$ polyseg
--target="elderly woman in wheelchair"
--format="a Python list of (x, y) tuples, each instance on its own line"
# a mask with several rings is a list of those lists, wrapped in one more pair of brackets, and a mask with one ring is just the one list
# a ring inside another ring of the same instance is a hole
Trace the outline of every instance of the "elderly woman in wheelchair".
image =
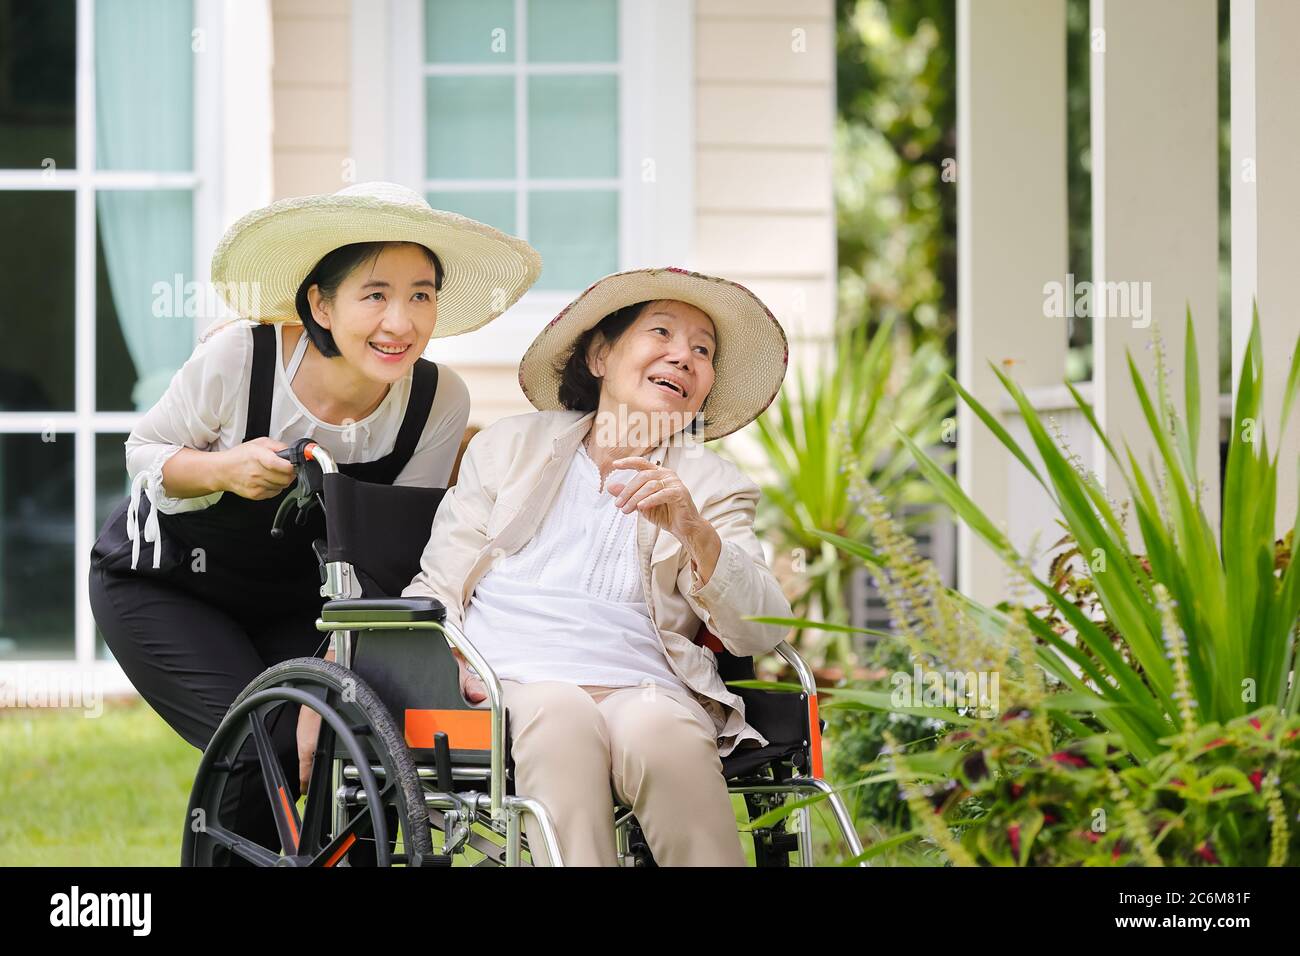
[[(656, 860), (662, 865), (743, 865), (745, 860), (721, 763), (723, 753), (769, 742), (744, 721), (741, 698), (725, 688), (709, 651), (692, 642), (702, 620), (708, 622), (728, 649), (745, 656), (769, 652), (783, 639), (786, 627), (743, 621), (745, 615), (789, 617), (791, 610), (752, 530), (757, 488), (736, 467), (682, 435), (687, 430), (711, 440), (747, 424), (772, 400), (786, 370), (786, 337), (765, 307), (745, 289), (724, 280), (673, 270), (640, 270), (604, 278), (589, 289), (537, 338), (521, 364), (521, 385), (539, 412), (501, 421), (475, 437), (436, 519), (420, 574), (403, 593), (438, 597), (497, 676), (511, 717), (518, 786), (550, 809), (566, 864), (615, 865), (614, 798), (633, 808)], [(462, 688), (471, 703), (487, 696), (482, 680), (465, 671)]]
[[(821, 778), (820, 729), (812, 674), (783, 640), (787, 628), (746, 618), (788, 618), (792, 612), (752, 530), (759, 488), (734, 465), (698, 444), (731, 433), (756, 418), (777, 394), (787, 363), (786, 335), (754, 294), (733, 282), (676, 269), (650, 269), (610, 275), (591, 286), (534, 340), (520, 366), (520, 384), (538, 412), (502, 419), (472, 438), (452, 488), (431, 498), (427, 489), (369, 489), (331, 474), (303, 480), (303, 498), (324, 500), (330, 541), (321, 547), (328, 601), (317, 627), (336, 633), (337, 662), (300, 659), (250, 685), (226, 719), (237, 722), (278, 696), (319, 713), (323, 723), (311, 765), (307, 813), (283, 806), (283, 853), (296, 862), (332, 866), (356, 840), (374, 839), (380, 863), (448, 864), (452, 854), (473, 846), (491, 863), (519, 864), (523, 835), (535, 865), (745, 865), (731, 793), (742, 793), (752, 821), (797, 792), (826, 796), (851, 853), (862, 852), (842, 803)], [(813, 862), (807, 807), (794, 810), (801, 833), (786, 833), (784, 821), (752, 830), (757, 865), (786, 866), (791, 850)], [(752, 657), (776, 650), (795, 667), (802, 693), (730, 688), (723, 679), (753, 678)], [(210, 803), (211, 784), (196, 780), (191, 812)], [(505, 837), (504, 849), (472, 830), (478, 823)], [(429, 822), (445, 834), (441, 850), (431, 847)], [(402, 579), (402, 566), (418, 553), (418, 574)], [(415, 544), (425, 517), (433, 523), (421, 550)], [(403, 830), (404, 852), (395, 853), (395, 827)], [(266, 787), (274, 807), (277, 780)]]

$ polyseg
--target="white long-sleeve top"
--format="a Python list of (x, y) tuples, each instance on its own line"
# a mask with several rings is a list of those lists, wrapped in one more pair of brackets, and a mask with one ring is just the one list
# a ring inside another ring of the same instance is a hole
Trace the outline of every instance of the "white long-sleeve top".
[[(199, 510), (218, 502), (225, 491), (188, 499), (167, 496), (162, 481), (163, 465), (184, 447), (215, 452), (241, 444), (246, 431), (255, 321), (241, 321), (225, 326), (200, 343), (173, 377), (164, 395), (139, 421), (124, 444), (131, 487), (126, 530), (133, 543), (132, 568), (136, 567), (140, 544), (137, 513), (142, 493), (151, 503), (143, 538), (154, 543), (154, 568), (160, 565), (158, 514)], [(287, 369), (283, 354), (283, 330), (277, 326), (275, 376), (268, 436), (290, 445), (307, 436), (324, 446), (339, 464), (376, 460), (392, 452), (405, 413), (414, 369), (392, 385), (380, 405), (361, 421), (342, 425), (320, 421), (303, 404), (290, 386), (307, 347), (308, 335), (301, 333)], [(450, 368), (440, 363), (436, 394), (416, 450), (393, 484), (445, 488), (468, 420), (470, 401), (465, 381)]]
[[(629, 686), (648, 682), (686, 689), (668, 665), (666, 653), (646, 603), (636, 545), (637, 511), (625, 514), (614, 506), (615, 496), (602, 489), (597, 467), (580, 444), (546, 515), (531, 540), (513, 554), (503, 556), (478, 580), (464, 618), (464, 632), (499, 677), (523, 682), (549, 680), (601, 686)], [(631, 479), (634, 469), (611, 471), (606, 483)], [(658, 461), (662, 447), (650, 459)]]

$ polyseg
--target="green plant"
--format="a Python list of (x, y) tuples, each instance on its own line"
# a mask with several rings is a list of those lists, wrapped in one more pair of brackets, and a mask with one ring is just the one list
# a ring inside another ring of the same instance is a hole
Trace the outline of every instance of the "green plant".
[[(947, 709), (946, 720), (955, 727), (931, 751), (883, 732), (887, 744), (864, 778), (843, 788), (847, 792), (894, 782), (909, 809), (908, 830), (877, 841), (867, 852), (898, 852), (920, 836), (932, 857), (959, 865), (1283, 865), (1300, 857), (1300, 839), (1291, 824), (1300, 809), (1300, 719), (1269, 704), (1225, 723), (1200, 724), (1189, 692), (1189, 648), (1165, 586), (1153, 583), (1164, 646), (1181, 702), (1179, 730), (1158, 740), (1163, 750), (1148, 761), (1136, 760), (1120, 735), (1101, 730), (1097, 720), (1111, 706), (1067, 689), (1038, 664), (1028, 608), (988, 609), (936, 584), (937, 576), (868, 487), (863, 500), (873, 548), (851, 547), (871, 563), (898, 630), (927, 668), (988, 669), (1003, 677), (991, 719), (973, 719), (968, 708)], [(823, 708), (886, 708), (907, 713), (935, 713), (931, 707), (900, 706), (885, 694), (835, 689)]]
[[(947, 725), (937, 718), (861, 706), (845, 706), (843, 696), (835, 692), (844, 688), (831, 688), (827, 694), (839, 704), (827, 704), (821, 712), (827, 722), (825, 736), (833, 743), (828, 776), (831, 783), (857, 781), (874, 765), (886, 743), (886, 732), (916, 752), (932, 748), (939, 732)], [(910, 810), (906, 803), (897, 800), (897, 786), (889, 780), (854, 788), (852, 798), (846, 802), (854, 820), (877, 823), (896, 832), (911, 829)], [(887, 679), (890, 674), (911, 669), (910, 657), (906, 646), (895, 638), (881, 636), (871, 645), (865, 660), (868, 668)], [(848, 682), (847, 688), (870, 689), (871, 682)]]
[(1167, 740), (1168, 748), (1147, 764), (1134, 764), (1112, 734), (1098, 734), (1049, 747), (1023, 728), (1032, 722), (1030, 716), (991, 722), (950, 734), (935, 753), (903, 757), (901, 752), (881, 764), (892, 769), (919, 825), (915, 829), (955, 864), (1005, 866), (1204, 866), (1282, 866), (1300, 859), (1300, 833), (1293, 824), (1300, 801), (1300, 718), (1268, 706), (1223, 725), (1215, 723)]
[[(1261, 426), (1262, 351), (1257, 318), (1244, 356), (1225, 474), (1221, 532), (1216, 536), (1206, 513), (1196, 467), (1199, 402), (1195, 338), (1188, 314), (1184, 418), (1180, 419), (1168, 400), (1163, 356), (1157, 347), (1155, 399), (1129, 357), (1130, 374), (1155, 448), (1153, 468), (1144, 469), (1128, 447), (1123, 461), (1085, 401), (1070, 389), (1125, 483), (1145, 553), (1133, 554), (1120, 506), (1055, 443), (1018, 385), (994, 368), (1016, 404), (1042, 463), (1041, 471), (990, 412), (953, 381), (958, 393), (1050, 495), (1064, 519), (1067, 547), (1045, 582), (939, 464), (903, 433), (920, 468), (952, 509), (995, 549), (1044, 607), (1043, 615), (1030, 613), (1028, 599), (989, 608), (943, 586), (870, 483), (857, 476), (851, 495), (865, 519), (870, 544), (823, 532), (823, 538), (869, 564), (891, 610), (892, 626), (926, 667), (990, 671), (1003, 676), (998, 719), (973, 719), (967, 708), (941, 710), (955, 728), (928, 754), (891, 742), (859, 785), (897, 781), (917, 827), (879, 846), (922, 833), (941, 856), (958, 864), (1278, 864), (1295, 859), (1300, 786), (1295, 739), (1300, 733), (1294, 638), (1300, 613), (1300, 575), (1291, 559), (1296, 517), (1283, 541), (1274, 540), (1279, 459), (1271, 455)], [(834, 689), (842, 705), (936, 715), (930, 707), (899, 708), (885, 693)], [(1286, 384), (1280, 425), (1285, 428), (1300, 377), (1300, 351), (1296, 352)]]
[[(872, 334), (865, 325), (841, 328), (833, 350), (827, 345), (812, 381), (801, 367), (758, 422), (757, 436), (772, 476), (761, 481), (762, 495), (757, 523), (759, 533), (774, 545), (778, 555), (777, 568), (794, 592), (790, 600), (796, 616), (847, 624), (850, 566), (832, 544), (816, 533), (821, 528), (851, 538), (862, 534), (863, 519), (848, 497), (851, 463), (862, 462), (879, 490), (897, 503), (925, 506), (936, 501), (886, 426), (891, 421), (921, 447), (937, 442), (953, 403), (941, 387), (948, 360), (936, 344), (926, 344), (904, 358), (897, 357), (893, 323), (886, 321)], [(802, 628), (794, 638), (815, 664), (852, 663), (855, 659), (848, 632), (832, 632), (825, 648), (807, 647)]]
[[(1013, 398), (1044, 468), (1040, 470), (992, 413), (955, 381), (951, 384), (976, 414), (1048, 493), (1081, 551), (1094, 559), (1083, 567), (1105, 620), (1086, 614), (1069, 596), (1033, 574), (1005, 536), (934, 459), (904, 432), (899, 434), (943, 500), (1047, 601), (1068, 627), (1064, 632), (1032, 614), (1027, 621), (1040, 641), (1037, 658), (1050, 673), (1089, 700), (1098, 719), (1140, 760), (1150, 759), (1167, 748), (1160, 741), (1182, 730), (1192, 706), (1201, 721), (1226, 723), (1268, 703), (1295, 714), (1300, 683), (1289, 680), (1295, 660), (1294, 636), (1300, 609), (1300, 575), (1294, 561), (1277, 570), (1276, 551), (1294, 540), (1295, 515), (1285, 516), (1291, 531), (1281, 544), (1274, 539), (1279, 459), (1270, 456), (1261, 421), (1262, 353), (1257, 316), (1243, 360), (1225, 474), (1220, 533), (1216, 534), (1206, 511), (1196, 466), (1200, 408), (1196, 346), (1190, 313), (1187, 317), (1184, 417), (1178, 417), (1167, 397), (1163, 357), (1157, 349), (1155, 398), (1129, 355), (1130, 374), (1155, 448), (1156, 469), (1144, 468), (1126, 445), (1122, 458), (1077, 390), (1066, 384), (1123, 480), (1146, 554), (1134, 555), (1118, 509), (1097, 480), (1057, 447), (1021, 388), (995, 366), (993, 370)], [(1187, 642), (1186, 673), (1177, 672), (1164, 643), (1156, 584), (1167, 589), (1175, 619)], [(1285, 429), (1300, 374), (1300, 350), (1296, 350), (1285, 389), (1281, 425)], [(1113, 635), (1121, 635), (1127, 654), (1117, 651)]]

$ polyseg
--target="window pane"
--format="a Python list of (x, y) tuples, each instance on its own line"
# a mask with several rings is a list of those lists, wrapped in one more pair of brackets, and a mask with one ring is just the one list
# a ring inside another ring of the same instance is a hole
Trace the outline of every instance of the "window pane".
[(141, 191), (105, 190), (97, 193), (98, 226), (97, 359), (96, 400), (99, 410), (148, 410), (162, 396), (174, 373), (192, 353), (195, 317), (205, 306), (204, 296), (184, 288), (193, 278), (193, 225), (191, 191)]
[(618, 58), (618, 27), (617, 0), (529, 0), (527, 13), (528, 29), (528, 59), (533, 62), (615, 62)]
[(426, 194), (427, 201), (435, 208), (458, 213), (512, 234), (516, 233), (516, 206), (514, 193), (503, 191), (434, 191)]
[(74, 322), (74, 194), (69, 191), (5, 191), (0, 191), (0, 263), (0, 329), (4, 330), (5, 342), (0, 354), (0, 411), (69, 411), (75, 407)]
[[(113, 510), (128, 493), (130, 484), (125, 464), (125, 451), (124, 444), (128, 436), (124, 433), (106, 433), (95, 435), (96, 464), (95, 520), (94, 525), (96, 536)], [(112, 655), (105, 644), (102, 633), (96, 626), (96, 657), (100, 659), (111, 659)], [(142, 553), (151, 554), (146, 548)]]
[(31, 658), (74, 658), (75, 498), (75, 439), (71, 433), (63, 433), (46, 442), (41, 434), (11, 434), (0, 436), (0, 659)]
[(426, 88), (426, 157), (428, 178), (509, 178), (515, 176), (515, 98), (513, 77), (428, 77)]
[(130, 481), (126, 466), (125, 443), (128, 437), (128, 433), (102, 433), (95, 436), (96, 464), (95, 530), (97, 535), (113, 509), (129, 493)]
[(615, 177), (618, 172), (618, 84), (615, 76), (536, 76), (529, 79), (529, 176), (533, 178)]
[(193, 56), (192, 48), (193, 4), (171, 0), (116, 0), (95, 5), (96, 168), (116, 170), (186, 171), (193, 169)]
[(41, 168), (44, 160), (52, 159), (58, 168), (75, 168), (76, 0), (50, 0), (38, 4), (21, 0), (5, 0), (0, 3), (0, 168), (21, 169)]
[(612, 190), (604, 191), (557, 190), (532, 192), (529, 197), (530, 243), (541, 253), (544, 268), (536, 289), (581, 290), (601, 276), (616, 271), (619, 259), (618, 236), (618, 193)]
[(513, 44), (514, 0), (425, 0), (425, 56), (428, 63), (513, 62), (515, 57)]

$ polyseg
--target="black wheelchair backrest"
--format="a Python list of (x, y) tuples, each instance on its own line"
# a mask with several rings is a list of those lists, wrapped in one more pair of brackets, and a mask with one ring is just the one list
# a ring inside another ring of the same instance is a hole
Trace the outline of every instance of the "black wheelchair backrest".
[(447, 489), (387, 485), (357, 480), (338, 473), (323, 475), (327, 538), (326, 562), (350, 562), (361, 581), (365, 597), (399, 596), (419, 571), (421, 557), (429, 540), (433, 520)]

